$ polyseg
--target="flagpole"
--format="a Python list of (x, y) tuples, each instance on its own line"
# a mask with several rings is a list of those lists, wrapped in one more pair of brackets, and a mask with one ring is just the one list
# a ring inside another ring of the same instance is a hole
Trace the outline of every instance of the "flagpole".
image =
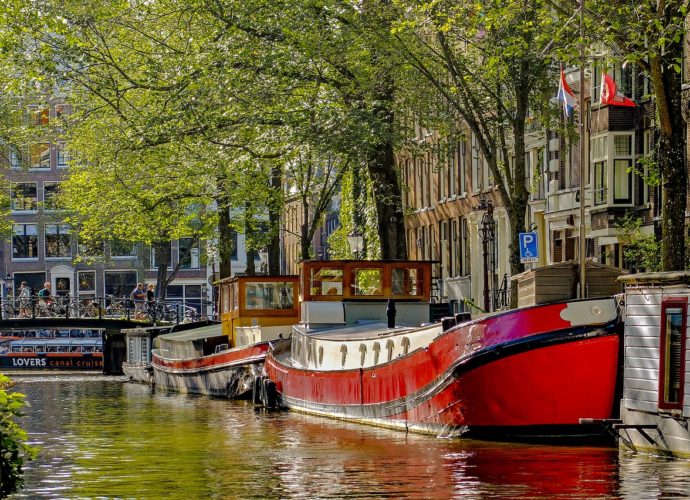
[(586, 287), (585, 283), (586, 275), (586, 251), (585, 228), (585, 166), (586, 162), (585, 157), (586, 152), (585, 143), (585, 108), (584, 104), (585, 88), (585, 68), (584, 25), (584, 4), (585, 0), (580, 0), (580, 80), (579, 84), (580, 134), (580, 213), (579, 236), (580, 298), (585, 298), (586, 294)]

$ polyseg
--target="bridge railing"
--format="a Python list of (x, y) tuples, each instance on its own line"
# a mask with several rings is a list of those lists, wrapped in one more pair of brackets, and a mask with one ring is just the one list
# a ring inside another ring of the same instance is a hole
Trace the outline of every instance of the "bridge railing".
[(206, 304), (196, 302), (195, 305), (175, 300), (136, 301), (126, 298), (119, 298), (110, 296), (84, 299), (67, 296), (53, 297), (48, 298), (36, 296), (31, 297), (3, 298), (0, 309), (3, 319), (73, 318), (115, 319), (138, 320), (157, 323), (183, 323), (207, 319), (214, 319), (209, 315), (204, 313)]

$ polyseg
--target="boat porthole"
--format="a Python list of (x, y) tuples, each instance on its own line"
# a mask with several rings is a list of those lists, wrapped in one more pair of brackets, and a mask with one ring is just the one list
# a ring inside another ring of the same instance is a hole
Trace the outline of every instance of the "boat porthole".
[(378, 363), (380, 351), (380, 346), (379, 342), (375, 342), (372, 347), (372, 349), (374, 352), (374, 365), (377, 365)]
[(346, 359), (347, 353), (347, 346), (346, 344), (342, 344), (340, 350), (340, 351), (342, 355), (341, 366), (345, 366)]
[(318, 363), (320, 366), (323, 362), (323, 353), (324, 351), (323, 346), (319, 346), (319, 356)]
[(362, 343), (359, 348), (360, 354), (361, 352), (360, 366), (364, 366), (367, 350), (367, 346), (366, 345)]
[(602, 312), (600, 308), (601, 307), (596, 306), (592, 306), (591, 310), (592, 314), (596, 315), (600, 315)]

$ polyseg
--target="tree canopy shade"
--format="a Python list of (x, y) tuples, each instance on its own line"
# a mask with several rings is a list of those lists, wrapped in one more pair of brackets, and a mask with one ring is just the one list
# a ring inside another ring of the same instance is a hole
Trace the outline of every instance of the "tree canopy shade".
[[(15, 53), (17, 59), (30, 52), (35, 75), (60, 83), (75, 111), (70, 137), (74, 154), (90, 165), (103, 165), (106, 157), (126, 166), (128, 175), (143, 176), (170, 160), (162, 150), (174, 151), (177, 179), (187, 174), (197, 180), (197, 168), (204, 169), (198, 157), (212, 158), (211, 168), (216, 170), (216, 184), (241, 190), (247, 179), (240, 165), (262, 159), (274, 159), (316, 144), (330, 156), (365, 163), (379, 193), (376, 199), (379, 216), (379, 236), (385, 238), (388, 257), (405, 257), (404, 233), (400, 192), (393, 161), (392, 110), (392, 88), (389, 82), (392, 66), (382, 54), (377, 55), (378, 39), (369, 35), (362, 22), (386, 22), (374, 1), (365, 9), (345, 3), (208, 0), (189, 1), (161, 0), (150, 2), (42, 2), (40, 7), (29, 0), (18, 0), (4, 7), (14, 13), (10, 26), (25, 41)], [(86, 136), (100, 134), (99, 151), (88, 151)], [(219, 205), (234, 197), (217, 191)], [(273, 182), (263, 189), (278, 189), (280, 183)], [(146, 154), (147, 161), (132, 161)]]
[[(421, 85), (416, 94), (424, 99), (421, 106), (417, 97), (410, 98), (417, 120), (433, 129), (442, 130), (452, 143), (467, 130), (472, 134), (489, 168), (508, 216), (511, 228), (510, 259), (512, 274), (521, 271), (517, 234), (524, 230), (527, 204), (529, 195), (525, 157), (525, 137), (527, 118), (547, 125), (553, 116), (548, 100), (554, 95), (555, 69), (549, 57), (544, 54), (546, 48), (556, 35), (557, 29), (550, 7), (545, 1), (512, 0), (485, 3), (449, 1), (415, 2), (398, 0), (405, 13), (394, 28), (395, 36), (392, 47), (407, 64), (409, 83)], [(447, 124), (462, 124), (450, 128)]]

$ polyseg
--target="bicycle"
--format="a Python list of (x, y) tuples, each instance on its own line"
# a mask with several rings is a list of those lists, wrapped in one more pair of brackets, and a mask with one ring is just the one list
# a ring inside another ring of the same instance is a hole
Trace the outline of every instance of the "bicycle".
[(109, 296), (110, 304), (106, 307), (105, 312), (105, 316), (112, 317), (127, 317), (128, 308), (127, 299), (116, 299)]
[(160, 302), (156, 302), (152, 305), (149, 305), (146, 314), (147, 319), (152, 322), (160, 321), (171, 322), (175, 321), (177, 317), (177, 312), (175, 308), (164, 303)]

